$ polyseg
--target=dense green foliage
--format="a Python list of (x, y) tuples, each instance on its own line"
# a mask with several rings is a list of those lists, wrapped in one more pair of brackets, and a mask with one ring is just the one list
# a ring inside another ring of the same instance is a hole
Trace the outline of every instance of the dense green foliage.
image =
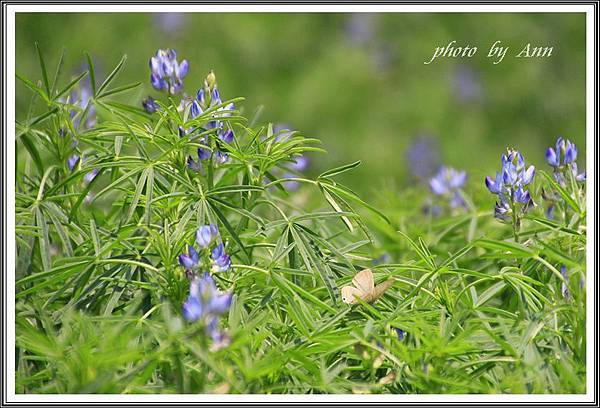
[[(494, 198), (476, 181), (465, 195), (467, 209), (444, 209), (441, 217), (423, 213), (421, 204), (429, 194), (425, 188), (383, 192), (375, 201), (387, 203), (377, 209), (335, 179), (353, 171), (360, 163), (344, 164), (310, 179), (298, 173), (301, 189), (290, 193), (282, 176), (300, 153), (319, 150), (318, 141), (293, 133), (280, 138), (271, 125), (259, 125), (238, 114), (221, 119), (237, 133), (234, 143), (223, 145), (210, 128), (199, 135), (179, 136), (178, 127), (204, 126), (214, 109), (190, 121), (188, 111), (177, 111), (178, 100), (160, 99), (161, 109), (152, 115), (118, 100), (139, 85), (118, 84), (124, 58), (102, 83), (90, 63), (87, 75), (65, 80), (45, 63), (40, 53), (41, 81), (18, 77), (33, 94), (31, 110), (16, 123), (18, 168), (16, 197), (17, 281), (16, 306), (17, 392), (160, 393), (230, 392), (235, 393), (542, 393), (580, 393), (585, 391), (585, 289), (579, 285), (585, 278), (585, 200), (578, 187), (564, 188), (540, 171), (530, 189), (539, 206), (526, 216), (516, 243), (511, 229), (493, 218)], [(214, 351), (200, 324), (185, 323), (180, 312), (190, 285), (176, 258), (193, 242), (197, 227), (211, 222), (218, 225), (233, 263), (231, 270), (214, 276), (220, 289), (234, 292), (232, 307), (220, 323), (231, 335), (231, 345)], [(378, 282), (391, 277), (397, 282), (376, 303), (348, 306), (340, 301), (339, 288), (349, 283), (357, 271), (370, 266)], [(186, 158), (198, 148), (200, 135), (230, 155), (231, 161), (198, 174), (187, 169)], [(540, 196), (542, 187), (561, 195), (561, 215), (553, 222), (544, 217)], [(87, 106), (78, 106), (63, 98), (89, 78), (94, 92)], [(87, 128), (72, 125), (86, 120), (93, 105), (99, 122)], [(72, 172), (66, 162), (76, 149), (84, 158)], [(100, 173), (88, 183), (84, 177), (94, 169)], [(566, 280), (559, 270), (565, 264), (569, 270)], [(401, 339), (395, 329), (406, 332)]]

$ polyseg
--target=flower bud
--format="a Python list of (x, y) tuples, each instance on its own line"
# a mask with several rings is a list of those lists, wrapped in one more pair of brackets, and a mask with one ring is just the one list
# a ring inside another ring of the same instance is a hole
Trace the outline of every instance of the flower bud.
[(211, 70), (207, 76), (205, 82), (208, 88), (212, 89), (215, 86), (216, 82), (216, 76), (212, 70)]

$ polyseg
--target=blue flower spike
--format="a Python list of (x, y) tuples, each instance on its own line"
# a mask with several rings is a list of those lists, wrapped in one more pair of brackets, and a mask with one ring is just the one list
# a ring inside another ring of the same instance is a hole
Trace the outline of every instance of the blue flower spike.
[(491, 193), (498, 196), (498, 200), (495, 205), (494, 214), (495, 218), (503, 222), (513, 224), (513, 230), (516, 240), (518, 240), (518, 230), (520, 226), (521, 217), (530, 209), (534, 207), (535, 205), (530, 193), (526, 188), (534, 180), (535, 174), (535, 167), (532, 165), (526, 166), (524, 156), (519, 152), (512, 149), (508, 149), (506, 154), (501, 155), (501, 170), (497, 172), (495, 178), (489, 177), (485, 177), (485, 185)]
[(204, 273), (202, 277), (198, 278), (194, 278), (190, 284), (190, 291), (187, 299), (182, 306), (182, 312), (185, 319), (189, 322), (193, 322), (202, 321), (206, 335), (210, 336), (213, 341), (213, 350), (226, 346), (228, 343), (228, 336), (218, 328), (219, 320), (219, 316), (225, 313), (230, 308), (232, 300), (232, 293), (220, 293), (212, 277), (208, 273)]
[(173, 95), (179, 92), (183, 86), (183, 80), (189, 70), (189, 64), (187, 60), (178, 63), (175, 49), (159, 49), (149, 62), (151, 73), (150, 80), (153, 87), (157, 90), (166, 90), (169, 94)]

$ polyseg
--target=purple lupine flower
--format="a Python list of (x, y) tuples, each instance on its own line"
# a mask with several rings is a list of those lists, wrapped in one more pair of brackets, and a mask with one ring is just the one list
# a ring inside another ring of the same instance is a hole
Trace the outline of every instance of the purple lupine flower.
[(584, 182), (586, 179), (586, 172), (580, 173), (579, 175), (576, 161), (578, 152), (575, 144), (568, 140), (559, 137), (556, 142), (555, 147), (549, 147), (546, 152), (546, 159), (549, 165), (554, 168), (554, 176), (557, 182), (563, 186), (566, 186), (566, 168), (570, 168), (571, 173), (577, 182)]
[(503, 154), (501, 158), (502, 170), (496, 173), (495, 180), (491, 177), (486, 177), (485, 182), (487, 188), (493, 194), (498, 195), (499, 199), (495, 207), (495, 217), (502, 221), (508, 222), (512, 218), (513, 205), (518, 203), (522, 205), (522, 214), (535, 205), (528, 190), (523, 188), (528, 185), (533, 181), (535, 174), (535, 168), (533, 165), (526, 167), (524, 159), (521, 153), (512, 149), (508, 149), (507, 154)]
[(183, 253), (179, 255), (179, 261), (180, 265), (184, 267), (187, 270), (192, 270), (198, 267), (200, 261), (198, 253), (191, 244), (188, 248), (188, 254)]
[(201, 248), (208, 248), (213, 241), (219, 236), (219, 231), (218, 227), (214, 224), (204, 225), (199, 227), (196, 233), (196, 241)]
[(199, 116), (203, 113), (203, 110), (198, 100), (193, 100), (190, 107), (190, 119), (194, 119)]
[(401, 341), (404, 340), (406, 333), (405, 331), (399, 328), (394, 328), (395, 331), (398, 339), (399, 340)]
[(81, 159), (79, 155), (75, 154), (74, 154), (68, 158), (67, 161), (67, 165), (70, 171), (73, 171), (75, 167), (76, 167), (80, 160)]
[(99, 171), (98, 169), (93, 169), (93, 170), (87, 173), (84, 177), (84, 182), (87, 184), (91, 183), (96, 177), (98, 175)]
[(549, 147), (546, 152), (546, 159), (549, 164), (553, 167), (560, 167), (566, 165), (575, 161), (577, 157), (577, 149), (576, 145), (569, 140), (566, 140), (559, 136), (554, 147), (555, 148)]
[(159, 106), (155, 99), (150, 96), (149, 96), (143, 100), (142, 101), (142, 105), (144, 109), (146, 112), (151, 114), (156, 112), (159, 108)]
[(571, 166), (572, 173), (574, 177), (577, 182), (585, 182), (587, 177), (586, 175), (586, 171), (581, 172), (583, 173), (578, 173), (578, 169), (577, 164), (576, 162), (573, 162)]
[(416, 179), (423, 182), (430, 179), (440, 167), (440, 159), (439, 148), (436, 140), (429, 136), (423, 135), (421, 136), (415, 137), (407, 148), (405, 154), (409, 172)]
[(505, 199), (505, 195), (499, 195), (499, 201), (496, 202), (494, 210), (494, 217), (504, 222), (509, 222), (511, 219), (511, 215), (512, 211), (510, 205)]
[(228, 130), (224, 130), (220, 128), (217, 133), (218, 138), (224, 142), (229, 144), (229, 143), (233, 142), (234, 137), (234, 133), (233, 130), (229, 129)]
[(226, 312), (230, 308), (232, 297), (231, 293), (220, 294), (216, 287), (215, 283), (210, 274), (205, 273), (201, 278), (194, 278), (190, 284), (190, 293), (187, 300), (183, 305), (183, 313), (186, 320), (193, 322), (203, 319), (205, 324), (207, 333), (212, 335), (216, 328), (217, 322), (213, 321), (218, 318), (218, 316)]
[(153, 87), (158, 90), (166, 90), (170, 94), (175, 94), (179, 92), (183, 86), (183, 78), (188, 74), (189, 66), (187, 59), (178, 64), (176, 52), (174, 49), (167, 49), (165, 50), (159, 49), (153, 57), (149, 61), (151, 72), (150, 80)]
[(431, 191), (436, 195), (448, 197), (451, 208), (464, 207), (465, 203), (459, 190), (466, 184), (467, 175), (465, 171), (458, 171), (453, 168), (443, 166), (433, 178), (431, 178), (429, 183)]
[(215, 162), (218, 164), (222, 164), (226, 163), (229, 159), (229, 155), (226, 153), (220, 151), (216, 151), (214, 156), (215, 158)]
[[(196, 161), (189, 155), (187, 161), (188, 168), (194, 171), (201, 171), (203, 167), (202, 162), (211, 158), (211, 151), (204, 147), (198, 147), (197, 152), (198, 160)], [(200, 139), (200, 143), (204, 144), (206, 142), (204, 138)]]
[(211, 268), (212, 272), (222, 272), (226, 271), (230, 268), (231, 264), (230, 256), (225, 252), (223, 243), (218, 244), (212, 251), (211, 256), (213, 264)]

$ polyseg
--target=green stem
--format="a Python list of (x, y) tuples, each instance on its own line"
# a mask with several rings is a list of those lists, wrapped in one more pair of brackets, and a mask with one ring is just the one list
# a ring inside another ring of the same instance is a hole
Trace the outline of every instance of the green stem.
[(518, 225), (518, 218), (516, 210), (516, 208), (514, 200), (512, 193), (511, 192), (510, 201), (511, 209), (512, 213), (512, 217), (513, 233), (516, 244), (517, 243), (519, 242)]

